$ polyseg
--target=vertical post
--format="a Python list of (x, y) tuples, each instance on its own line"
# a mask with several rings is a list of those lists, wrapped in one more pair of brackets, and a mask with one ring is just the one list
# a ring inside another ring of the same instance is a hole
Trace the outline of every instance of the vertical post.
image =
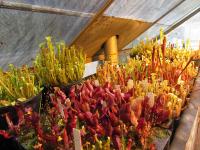
[(105, 43), (105, 55), (106, 61), (109, 61), (113, 64), (118, 64), (118, 51), (117, 40), (117, 36), (113, 36), (109, 38)]

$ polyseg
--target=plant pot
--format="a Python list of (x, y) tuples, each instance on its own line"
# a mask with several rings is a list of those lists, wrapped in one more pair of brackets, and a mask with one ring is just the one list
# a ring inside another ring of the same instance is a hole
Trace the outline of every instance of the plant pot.
[(163, 123), (160, 125), (159, 126), (165, 129), (172, 129), (173, 123), (174, 121), (171, 119), (169, 120), (168, 121)]
[(45, 109), (46, 105), (49, 105), (50, 103), (50, 99), (49, 94), (54, 92), (54, 87), (58, 87), (64, 92), (67, 97), (69, 97), (70, 90), (73, 85), (77, 85), (82, 83), (82, 80), (80, 80), (78, 81), (72, 82), (66, 85), (55, 86), (51, 85), (53, 86), (43, 86), (42, 95), (41, 108), (44, 109)]
[(4, 116), (4, 114), (9, 113), (9, 115), (14, 124), (17, 124), (18, 122), (18, 118), (17, 114), (16, 107), (22, 108), (27, 107), (31, 107), (35, 112), (39, 112), (41, 97), (41, 93), (38, 94), (38, 95), (31, 98), (23, 102), (18, 103), (14, 106), (10, 106), (0, 107), (0, 129), (4, 130), (8, 129), (7, 122)]
[(25, 150), (25, 149), (16, 139), (12, 138), (6, 139), (0, 135), (0, 149), (3, 150)]
[(70, 90), (72, 86), (81, 84), (82, 82), (82, 80), (80, 80), (78, 81), (72, 82), (69, 84), (65, 86), (60, 86), (60, 88), (63, 92), (64, 90), (64, 92), (68, 98), (69, 96)]
[(180, 116), (179, 118), (175, 118), (173, 121), (171, 130), (172, 132), (172, 134), (170, 138), (170, 144), (172, 142), (177, 128), (179, 126), (180, 120)]
[(22, 106), (25, 107), (30, 107), (34, 110), (32, 111), (39, 112), (41, 99), (41, 93), (37, 94), (39, 95), (33, 97), (22, 103)]

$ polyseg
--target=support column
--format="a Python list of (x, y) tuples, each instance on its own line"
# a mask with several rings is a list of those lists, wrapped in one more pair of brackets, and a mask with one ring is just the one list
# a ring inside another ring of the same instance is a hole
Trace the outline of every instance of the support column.
[(118, 64), (118, 53), (117, 40), (117, 36), (113, 36), (109, 38), (105, 43), (105, 57), (106, 61), (109, 61), (113, 64)]

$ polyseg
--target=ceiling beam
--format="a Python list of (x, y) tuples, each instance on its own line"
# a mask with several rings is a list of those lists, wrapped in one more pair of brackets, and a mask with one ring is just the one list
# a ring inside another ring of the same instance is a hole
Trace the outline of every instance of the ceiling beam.
[(6, 0), (0, 0), (0, 8), (9, 9), (24, 11), (38, 12), (41, 13), (56, 14), (70, 16), (85, 17), (89, 17), (87, 18), (95, 16), (95, 14), (91, 13), (82, 12), (70, 10), (55, 8), (50, 7), (46, 6), (33, 5), (24, 3), (10, 2)]
[(102, 16), (102, 15), (108, 7), (112, 4), (114, 0), (107, 0), (107, 1), (104, 5), (104, 6), (100, 8), (98, 12), (97, 12), (95, 16), (93, 16), (93, 17), (88, 24), (76, 37), (72, 42), (71, 45), (74, 45), (79, 38), (81, 36), (86, 32), (89, 27), (90, 29), (90, 27), (93, 23), (94, 22), (101, 16)]

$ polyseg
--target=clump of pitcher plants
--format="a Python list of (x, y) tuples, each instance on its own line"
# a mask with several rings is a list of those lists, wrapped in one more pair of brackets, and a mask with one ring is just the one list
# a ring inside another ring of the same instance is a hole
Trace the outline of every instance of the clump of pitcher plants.
[(125, 149), (130, 150), (139, 147), (146, 149), (155, 147), (153, 143), (148, 142), (148, 139), (151, 135), (151, 129), (165, 122), (169, 119), (170, 112), (166, 106), (166, 98), (162, 95), (155, 97), (149, 96), (147, 95), (141, 98), (134, 97), (135, 92), (133, 87), (124, 92), (120, 89), (122, 87), (115, 87), (108, 83), (100, 87), (97, 81), (86, 80), (83, 84), (72, 86), (68, 98), (66, 96), (59, 88), (54, 88), (50, 95), (50, 102), (44, 109), (42, 114), (34, 113), (31, 108), (18, 109), (19, 121), (18, 125), (13, 125), (12, 120), (8, 117), (7, 121), (9, 122), (9, 130), (8, 134), (11, 133), (18, 136), (22, 143), (26, 141), (26, 136), (30, 136), (35, 137), (35, 142), (32, 141), (32, 147), (36, 149), (54, 149), (55, 147), (61, 149), (74, 149), (73, 132), (73, 128), (76, 128), (80, 130), (83, 149), (106, 149), (106, 150), (113, 149)]

